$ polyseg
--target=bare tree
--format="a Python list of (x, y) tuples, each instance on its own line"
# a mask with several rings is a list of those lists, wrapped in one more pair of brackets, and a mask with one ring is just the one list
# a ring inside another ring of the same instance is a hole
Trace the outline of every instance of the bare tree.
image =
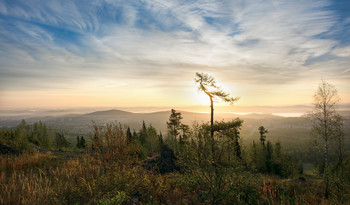
[(234, 98), (232, 97), (227, 93), (223, 91), (220, 87), (216, 85), (216, 82), (214, 77), (204, 73), (198, 73), (197, 71), (195, 81), (198, 85), (198, 90), (203, 92), (208, 96), (210, 100), (211, 114), (211, 121), (210, 119), (211, 130), (210, 130), (212, 142), (214, 138), (214, 131), (213, 127), (214, 121), (214, 102), (221, 100), (223, 101), (231, 104), (239, 99), (238, 97)]
[(311, 114), (313, 121), (313, 130), (324, 142), (324, 146), (325, 178), (326, 188), (325, 193), (325, 197), (328, 198), (329, 194), (329, 185), (328, 166), (329, 164), (328, 157), (329, 141), (336, 132), (335, 128), (338, 126), (335, 126), (336, 120), (334, 120), (336, 115), (336, 106), (339, 99), (335, 86), (329, 84), (325, 81), (323, 79), (317, 90), (314, 96), (314, 109)]

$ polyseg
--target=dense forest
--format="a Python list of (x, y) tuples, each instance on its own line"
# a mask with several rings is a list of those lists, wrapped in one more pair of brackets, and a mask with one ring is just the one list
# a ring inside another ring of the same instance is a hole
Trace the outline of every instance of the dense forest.
[(216, 85), (215, 79), (207, 74), (196, 73), (196, 84), (199, 90), (207, 95), (210, 101), (211, 115), (207, 123), (195, 122), (185, 125), (182, 113), (172, 109), (166, 124), (166, 133), (159, 132), (150, 124), (144, 121), (138, 130), (134, 130), (129, 127), (116, 121), (104, 124), (93, 122), (89, 136), (74, 136), (74, 142), (68, 140), (64, 133), (50, 127), (41, 121), (28, 125), (24, 119), (16, 128), (0, 129), (1, 154), (0, 159), (0, 204), (346, 204), (350, 203), (350, 163), (349, 146), (346, 142), (349, 134), (344, 130), (344, 118), (336, 112), (337, 97), (335, 87), (322, 81), (315, 94), (314, 110), (309, 113), (308, 119), (313, 126), (308, 145), (299, 144), (303, 151), (286, 149), (289, 145), (278, 141), (272, 142), (269, 138), (270, 132), (263, 123), (255, 130), (257, 138), (243, 144), (241, 130), (245, 121), (239, 118), (226, 121), (215, 121), (214, 104), (219, 101), (233, 103), (240, 99), (231, 97)]

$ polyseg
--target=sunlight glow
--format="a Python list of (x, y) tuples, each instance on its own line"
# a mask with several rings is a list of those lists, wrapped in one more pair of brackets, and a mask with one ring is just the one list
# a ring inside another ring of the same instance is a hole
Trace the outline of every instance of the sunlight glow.
[(193, 104), (200, 105), (210, 105), (210, 100), (208, 96), (205, 93), (198, 91), (196, 88), (194, 92), (195, 93), (194, 98), (195, 103)]

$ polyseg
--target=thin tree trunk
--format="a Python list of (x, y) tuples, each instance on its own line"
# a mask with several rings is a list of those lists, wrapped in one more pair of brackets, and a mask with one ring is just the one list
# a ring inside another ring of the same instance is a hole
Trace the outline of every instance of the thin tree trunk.
[(176, 128), (174, 123), (173, 127), (173, 131), (174, 137), (173, 135), (174, 139), (174, 143), (175, 151), (177, 153), (178, 152), (177, 147), (177, 143)]
[(325, 148), (325, 179), (326, 187), (325, 194), (325, 198), (328, 199), (329, 193), (329, 187), (328, 170), (328, 125), (327, 120), (329, 116), (328, 117), (327, 106), (324, 102), (323, 106), (324, 118), (324, 130)]
[(210, 124), (211, 122), (211, 127), (210, 131), (212, 144), (212, 153), (214, 154), (215, 149), (214, 144), (214, 131), (213, 127), (214, 119), (214, 112), (213, 101), (212, 97), (210, 97), (211, 107), (211, 120)]
[(329, 186), (328, 171), (328, 140), (329, 139), (325, 138), (325, 179), (326, 183), (325, 198), (328, 198), (329, 194)]
[(339, 189), (341, 193), (340, 195), (341, 195), (340, 199), (341, 203), (344, 203), (344, 174), (343, 157), (343, 147), (342, 136), (338, 136), (340, 137), (339, 142), (339, 148), (340, 152), (339, 155), (340, 171), (340, 189)]

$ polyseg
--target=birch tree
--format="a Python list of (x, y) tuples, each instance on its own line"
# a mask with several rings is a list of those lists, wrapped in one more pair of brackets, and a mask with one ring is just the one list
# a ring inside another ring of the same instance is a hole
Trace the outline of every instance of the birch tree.
[(338, 123), (334, 119), (336, 115), (336, 106), (339, 100), (335, 86), (329, 84), (325, 81), (323, 79), (314, 96), (314, 107), (313, 111), (311, 115), (313, 122), (313, 132), (323, 141), (324, 145), (324, 160), (325, 164), (324, 171), (324, 178), (326, 186), (325, 189), (325, 197), (328, 198), (329, 194), (329, 174), (328, 170), (329, 162), (329, 142), (336, 131), (334, 128), (336, 128), (335, 123)]

